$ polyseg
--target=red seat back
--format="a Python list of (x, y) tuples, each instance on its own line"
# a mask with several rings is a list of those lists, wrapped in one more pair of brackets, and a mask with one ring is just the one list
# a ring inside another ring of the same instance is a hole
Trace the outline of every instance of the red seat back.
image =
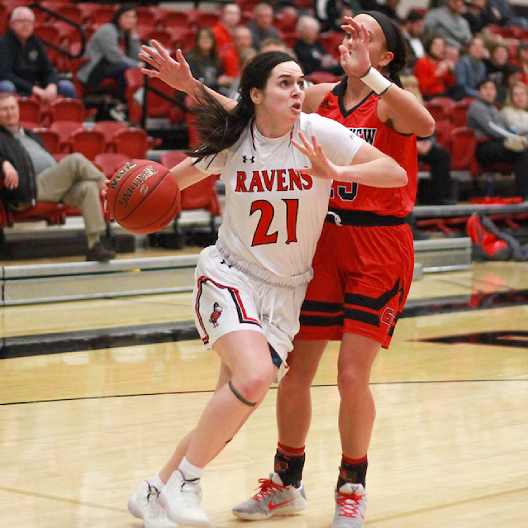
[(104, 135), (101, 132), (94, 130), (81, 129), (74, 132), (71, 138), (71, 143), (73, 152), (77, 152), (82, 154), (91, 161), (94, 161), (96, 156), (103, 153), (105, 151), (106, 143)]

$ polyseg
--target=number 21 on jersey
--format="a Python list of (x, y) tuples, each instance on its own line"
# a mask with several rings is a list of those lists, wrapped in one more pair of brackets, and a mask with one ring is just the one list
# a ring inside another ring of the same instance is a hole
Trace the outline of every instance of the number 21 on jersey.
[[(275, 208), (279, 208), (281, 204), (274, 205), (266, 200), (257, 200), (251, 203), (250, 212), (250, 216), (256, 212), (260, 212), (260, 217), (257, 225), (255, 231), (251, 245), (254, 246), (277, 243), (279, 238), (279, 231), (270, 232), (270, 227), (275, 215)], [(284, 243), (288, 244), (297, 242), (297, 223), (299, 204), (299, 199), (282, 199), (283, 205), (286, 211), (285, 225), (287, 238)]]

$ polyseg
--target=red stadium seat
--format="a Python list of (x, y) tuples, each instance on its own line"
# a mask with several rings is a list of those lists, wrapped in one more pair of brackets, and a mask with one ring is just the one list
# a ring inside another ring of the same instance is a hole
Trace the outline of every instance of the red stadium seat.
[(107, 178), (111, 178), (115, 173), (129, 158), (123, 154), (117, 153), (104, 153), (98, 154), (95, 158), (95, 163), (105, 175)]
[(72, 151), (80, 153), (93, 162), (96, 156), (105, 152), (106, 144), (105, 138), (102, 132), (94, 130), (81, 129), (76, 131), (72, 134), (70, 142), (72, 147)]
[(43, 125), (43, 115), (41, 103), (33, 98), (25, 97), (20, 97), (18, 101), (20, 112), (20, 120), (24, 128), (28, 128), (30, 129), (40, 127)]
[(71, 138), (74, 132), (80, 129), (84, 129), (82, 123), (77, 122), (73, 121), (56, 121), (51, 124), (49, 128), (54, 132), (58, 133), (60, 140), (60, 151), (64, 153), (71, 152)]
[(467, 117), (468, 109), (472, 101), (468, 99), (463, 99), (465, 100), (458, 101), (454, 106), (451, 111), (451, 121), (455, 127), (467, 127)]
[(112, 143), (112, 139), (115, 134), (120, 130), (127, 128), (127, 125), (124, 123), (116, 121), (105, 121), (97, 121), (93, 129), (99, 131), (104, 135), (108, 150)]
[(56, 155), (61, 153), (61, 144), (60, 137), (58, 133), (52, 130), (45, 128), (37, 128), (32, 131), (37, 134), (41, 140), (46, 150), (52, 155)]
[(475, 155), (477, 140), (474, 131), (467, 127), (460, 127), (452, 130), (451, 137), (452, 141), (451, 146), (451, 166), (452, 170), (465, 171), (469, 171), (474, 177), (478, 172), (478, 166)]
[(150, 142), (145, 130), (138, 128), (129, 128), (119, 131), (113, 136), (112, 143), (114, 144), (115, 152), (123, 154), (131, 158), (145, 159), (147, 156), (147, 152), (152, 143)]
[(86, 110), (81, 100), (75, 99), (64, 98), (62, 99), (58, 99), (52, 102), (49, 109), (51, 117), (51, 121), (75, 121), (81, 123), (83, 123), (86, 117)]

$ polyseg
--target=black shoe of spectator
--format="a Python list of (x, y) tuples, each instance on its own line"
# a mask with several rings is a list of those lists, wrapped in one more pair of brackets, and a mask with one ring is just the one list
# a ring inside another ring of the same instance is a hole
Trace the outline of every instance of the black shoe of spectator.
[(86, 260), (89, 261), (107, 262), (116, 257), (115, 251), (105, 248), (101, 241), (97, 241), (92, 247), (88, 249), (86, 256)]

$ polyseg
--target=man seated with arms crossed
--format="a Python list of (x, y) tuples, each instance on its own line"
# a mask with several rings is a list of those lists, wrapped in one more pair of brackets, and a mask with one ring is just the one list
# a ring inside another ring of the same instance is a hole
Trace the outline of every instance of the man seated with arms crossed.
[(0, 177), (3, 181), (3, 187), (0, 191), (2, 199), (9, 209), (22, 210), (32, 207), (36, 201), (61, 202), (80, 209), (84, 220), (88, 245), (87, 260), (105, 262), (115, 257), (115, 253), (104, 247), (100, 239), (106, 227), (100, 200), (100, 190), (105, 186), (105, 177), (94, 165), (81, 154), (75, 153), (67, 156), (57, 163), (42, 145), (37, 135), (21, 127), (18, 101), (13, 94), (0, 93)]

